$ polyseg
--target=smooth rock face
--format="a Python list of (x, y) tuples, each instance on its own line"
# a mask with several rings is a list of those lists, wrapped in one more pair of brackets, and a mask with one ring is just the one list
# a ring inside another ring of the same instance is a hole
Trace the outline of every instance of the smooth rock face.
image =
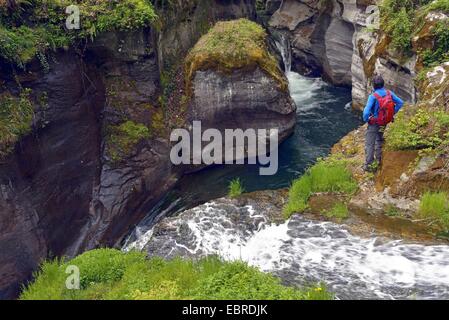
[(351, 24), (339, 19), (333, 19), (328, 28), (325, 36), (326, 60), (327, 60), (324, 66), (324, 71), (326, 76), (331, 79), (331, 82), (337, 85), (346, 85), (350, 86), (352, 82), (351, 69), (351, 63), (353, 51), (353, 46), (352, 39), (354, 31), (354, 27)]
[(405, 66), (400, 65), (395, 63), (395, 60), (389, 59), (377, 58), (375, 66), (375, 73), (383, 76), (386, 83), (386, 87), (392, 90), (406, 102), (414, 103), (417, 101), (415, 85), (414, 86), (415, 78), (415, 74), (413, 70), (414, 66), (410, 69)]
[(285, 139), (292, 131), (295, 125), (296, 118), (295, 113), (296, 107), (288, 92), (280, 90), (277, 82), (257, 67), (253, 72), (238, 70), (229, 75), (210, 70), (196, 72), (193, 83), (194, 97), (192, 104), (192, 120), (202, 121), (203, 128), (216, 128), (220, 130), (239, 128), (245, 130), (250, 128), (257, 129), (267, 129), (278, 128), (280, 140)]

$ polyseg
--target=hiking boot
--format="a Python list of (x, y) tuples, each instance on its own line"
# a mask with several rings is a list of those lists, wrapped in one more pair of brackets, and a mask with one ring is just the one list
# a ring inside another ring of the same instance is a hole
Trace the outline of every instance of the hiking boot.
[(375, 173), (377, 171), (377, 167), (372, 165), (364, 165), (362, 168), (364, 172), (369, 173)]

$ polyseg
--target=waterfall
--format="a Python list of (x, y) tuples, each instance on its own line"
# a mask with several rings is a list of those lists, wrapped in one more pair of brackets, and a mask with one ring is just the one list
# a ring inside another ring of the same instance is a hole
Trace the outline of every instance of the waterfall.
[(279, 34), (279, 39), (275, 40), (276, 46), (279, 51), (281, 54), (283, 60), (285, 71), (287, 74), (291, 72), (291, 65), (292, 61), (291, 46), (290, 42), (287, 36), (283, 34)]

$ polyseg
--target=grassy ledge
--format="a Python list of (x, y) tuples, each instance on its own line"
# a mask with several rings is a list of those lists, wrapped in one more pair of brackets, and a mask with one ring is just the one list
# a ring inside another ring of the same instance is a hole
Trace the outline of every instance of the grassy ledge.
[(196, 71), (203, 70), (212, 69), (227, 73), (231, 72), (236, 69), (250, 69), (259, 67), (278, 82), (281, 90), (287, 90), (288, 85), (282, 72), (279, 67), (275, 58), (269, 53), (267, 45), (267, 35), (264, 29), (260, 25), (246, 19), (239, 19), (231, 21), (218, 22), (207, 34), (203, 36), (191, 50), (186, 58), (185, 65), (185, 71), (187, 82), (187, 88), (189, 88), (193, 77)]
[[(289, 199), (284, 208), (284, 216), (287, 220), (292, 214), (302, 212), (308, 208), (308, 200), (314, 193), (323, 192), (350, 194), (354, 193), (358, 189), (358, 185), (347, 168), (346, 161), (332, 158), (323, 160), (319, 160), (317, 164), (308, 169), (304, 175), (293, 182), (289, 191)], [(347, 213), (344, 208), (339, 207), (333, 209), (330, 215), (339, 218), (343, 218)]]
[(429, 220), (432, 224), (436, 225), (439, 229), (447, 231), (449, 228), (449, 197), (447, 193), (443, 192), (431, 193), (433, 192), (427, 192), (421, 197), (419, 210), (418, 211), (418, 215), (420, 218)]
[[(280, 280), (272, 275), (262, 272), (242, 262), (225, 262), (216, 257), (210, 257), (195, 261), (178, 258), (168, 261), (158, 258), (146, 259), (145, 254), (138, 252), (125, 253), (114, 249), (98, 249), (83, 254), (68, 262), (59, 261), (45, 262), (37, 274), (34, 282), (25, 288), (20, 298), (24, 300), (162, 300), (182, 299), (219, 300), (231, 299), (236, 300), (326, 300), (334, 298), (322, 285), (315, 286), (305, 289), (300, 289), (281, 285)], [(69, 265), (78, 267), (80, 271), (80, 290), (67, 290), (66, 285), (67, 274), (64, 272)]]

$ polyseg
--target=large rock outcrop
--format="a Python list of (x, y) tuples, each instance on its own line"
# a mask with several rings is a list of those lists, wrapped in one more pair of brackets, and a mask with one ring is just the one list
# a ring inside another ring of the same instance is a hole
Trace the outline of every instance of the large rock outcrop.
[(287, 79), (280, 69), (278, 63), (270, 52), (270, 48), (265, 30), (257, 24), (246, 19), (241, 19), (233, 21), (217, 23), (206, 35), (202, 37), (186, 58), (186, 68), (188, 91), (191, 91), (190, 112), (191, 121), (201, 121), (202, 129), (214, 128), (220, 130), (224, 134), (226, 129), (252, 129), (256, 130), (266, 129), (268, 134), (271, 129), (278, 129), (280, 142), (291, 134), (296, 122), (296, 107), (288, 91)]
[(238, 70), (228, 76), (213, 70), (199, 71), (195, 74), (193, 83), (194, 93), (192, 107), (192, 119), (200, 120), (205, 128), (217, 128), (224, 132), (225, 129), (267, 129), (278, 128), (280, 140), (284, 140), (292, 131), (296, 123), (295, 106), (288, 93), (278, 89), (278, 83), (263, 72), (259, 67), (250, 72)]

